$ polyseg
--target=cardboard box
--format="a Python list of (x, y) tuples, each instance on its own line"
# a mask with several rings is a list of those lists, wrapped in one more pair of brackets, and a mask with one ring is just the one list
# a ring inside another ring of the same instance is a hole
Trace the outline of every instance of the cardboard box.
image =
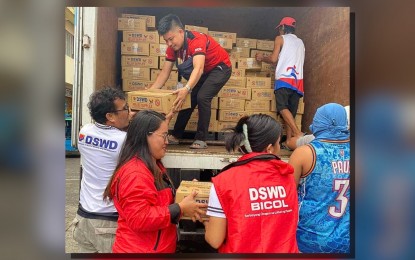
[(160, 43), (158, 44), (150, 44), (149, 49), (149, 54), (152, 56), (166, 56), (167, 44)]
[(118, 30), (135, 30), (146, 31), (147, 29), (146, 20), (142, 19), (134, 18), (118, 18)]
[(218, 109), (219, 107), (218, 102), (219, 104), (219, 98), (216, 96), (215, 98), (214, 96), (211, 102), (211, 109)]
[(147, 81), (150, 81), (150, 70), (149, 68), (131, 67), (122, 67), (122, 79), (135, 79)]
[(230, 59), (232, 69), (237, 67), (237, 60), (233, 59)]
[(160, 57), (154, 56), (135, 56), (123, 55), (121, 58), (121, 65), (127, 67), (133, 67), (152, 68), (158, 68), (158, 58)]
[(162, 89), (167, 90), (177, 90), (177, 86), (178, 82), (177, 80), (169, 80), (163, 85)]
[(208, 29), (207, 27), (203, 27), (191, 25), (185, 25), (185, 30), (194, 31), (200, 32), (206, 34), (208, 34)]
[(225, 109), (223, 110), (230, 109), (241, 110), (241, 111), (245, 110), (245, 106), (246, 102), (244, 99), (226, 98), (219, 98), (219, 109)]
[(233, 47), (231, 53), (239, 53), (239, 55), (238, 59), (241, 58), (249, 58), (250, 54), (250, 48), (240, 47)]
[(236, 43), (237, 34), (236, 33), (226, 32), (212, 31), (208, 31), (208, 34), (212, 37), (224, 38), (228, 39), (232, 39), (232, 43)]
[(230, 60), (231, 59), (232, 59), (236, 60), (240, 58), (241, 58), (241, 53), (239, 52), (234, 52), (230, 51), (232, 52), (228, 52)]
[[(185, 197), (191, 194), (193, 190), (196, 190), (198, 193), (195, 198), (196, 202), (208, 204), (209, 196), (212, 183), (210, 182), (188, 181), (181, 181), (181, 183), (179, 187), (176, 192), (176, 196), (175, 201), (177, 203), (181, 202)], [(181, 219), (191, 219), (191, 216), (182, 215)], [(205, 215), (201, 217), (204, 219), (210, 218), (209, 217)]]
[(245, 69), (240, 69), (232, 68), (232, 72), (231, 76), (236, 77), (245, 77)]
[(297, 111), (298, 114), (304, 114), (304, 105), (305, 105), (303, 101), (303, 97), (301, 98), (300, 98)]
[(302, 121), (302, 115), (301, 114), (297, 114), (295, 118), (295, 124), (297, 125), (301, 125)]
[(154, 16), (145, 15), (129, 14), (123, 14), (121, 15), (123, 18), (127, 18), (144, 19), (146, 22), (146, 24), (148, 28), (155, 28), (156, 26), (156, 17)]
[(225, 86), (244, 87), (246, 87), (246, 77), (239, 77), (231, 76), (226, 83)]
[(149, 56), (150, 53), (149, 48), (149, 43), (129, 42), (122, 42), (121, 45), (121, 54), (124, 55), (138, 55)]
[[(165, 56), (160, 56), (158, 57), (159, 59), (159, 69), (162, 69), (164, 65), (165, 60)], [(177, 70), (176, 64), (174, 63), (172, 70)]]
[(238, 60), (238, 67), (239, 69), (254, 70), (261, 70), (262, 66), (261, 67), (261, 62), (257, 62), (255, 58), (241, 58), (239, 59)]
[(254, 111), (264, 111), (268, 112), (270, 111), (270, 107), (271, 101), (269, 100), (247, 100), (245, 104), (245, 110)]
[(266, 51), (254, 49), (253, 48), (250, 52), (250, 57), (255, 58), (256, 54), (259, 53), (263, 55), (265, 57), (269, 56), (273, 53), (270, 51)]
[(236, 41), (236, 45), (237, 47), (241, 47), (255, 49), (257, 44), (257, 39), (245, 38), (237, 38)]
[(159, 42), (159, 37), (158, 32), (134, 31), (123, 31), (123, 42), (138, 42), (153, 43), (158, 44)]
[(275, 74), (275, 67), (276, 69), (275, 65), (270, 64), (263, 62), (261, 62), (261, 71), (271, 72), (269, 73), (274, 72)]
[(237, 123), (235, 122), (226, 122), (218, 121), (217, 124), (217, 132), (224, 132), (228, 129), (230, 128), (234, 128), (235, 127)]
[[(140, 110), (151, 109), (161, 113), (169, 113), (177, 96), (172, 93), (174, 92), (169, 90), (153, 89), (148, 89), (150, 90), (128, 92), (128, 103), (131, 109), (136, 110)], [(185, 109), (190, 108), (191, 103), (190, 99), (190, 95), (187, 95), (181, 109)]]
[(281, 123), (279, 118), (276, 113), (277, 112), (263, 111), (257, 111), (247, 110), (244, 112), (248, 115), (259, 114), (264, 114), (268, 115), (277, 121)]
[(274, 96), (274, 89), (266, 88), (268, 89), (260, 88), (252, 88), (252, 100), (272, 100)]
[[(178, 79), (178, 71), (171, 71), (171, 72), (167, 80), (168, 81), (176, 81), (177, 83)], [(151, 81), (155, 81), (160, 73), (162, 71), (158, 69), (151, 69)]]
[(249, 100), (251, 99), (251, 88), (246, 88), (227, 86), (225, 86), (219, 91), (218, 96), (220, 98), (233, 98)]
[(153, 82), (140, 80), (134, 79), (123, 79), (122, 82), (122, 87), (124, 91), (131, 91), (144, 90), (149, 88), (152, 86)]
[(256, 48), (260, 50), (273, 51), (274, 47), (274, 41), (266, 40), (259, 40), (258, 39)]
[[(197, 131), (198, 119), (190, 119), (187, 124), (185, 130), (188, 131)], [(211, 132), (217, 132), (217, 122), (216, 120), (212, 120), (209, 122), (208, 131)]]
[[(199, 112), (197, 108), (196, 107), (191, 115), (190, 119), (198, 120), (199, 118)], [(211, 112), (210, 121), (214, 121), (217, 120), (217, 110), (215, 109), (211, 109)]]
[(246, 85), (247, 87), (258, 88), (271, 88), (271, 78), (267, 77), (247, 77)]
[(247, 115), (245, 111), (226, 110), (223, 110), (219, 109), (218, 116), (218, 120), (224, 122), (238, 122), (240, 118)]
[(232, 39), (223, 38), (213, 37), (212, 38), (221, 45), (221, 47), (227, 50), (232, 50), (233, 44)]
[[(270, 76), (271, 74), (270, 72), (262, 71), (246, 71), (245, 73), (247, 78), (248, 77), (267, 77), (271, 78), (271, 84), (272, 82), (273, 78)], [(273, 85), (273, 84), (270, 85), (274, 86)]]

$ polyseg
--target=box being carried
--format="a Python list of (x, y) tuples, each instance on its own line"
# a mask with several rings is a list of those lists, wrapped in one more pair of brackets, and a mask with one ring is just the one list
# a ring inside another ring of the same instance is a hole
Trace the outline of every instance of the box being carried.
[[(196, 202), (200, 203), (204, 203), (208, 204), (210, 190), (212, 183), (210, 182), (187, 181), (186, 181), (182, 181), (179, 187), (176, 192), (176, 196), (175, 201), (177, 203), (181, 202), (186, 196), (190, 195), (193, 190), (196, 190), (198, 193), (195, 198)], [(181, 219), (191, 219), (191, 216), (189, 216), (183, 215)], [(209, 217), (205, 215), (201, 218), (205, 219)]]
[[(136, 110), (143, 110), (150, 109), (162, 113), (169, 113), (177, 96), (172, 93), (175, 92), (171, 90), (151, 89), (146, 90), (128, 92), (128, 103), (131, 109)], [(190, 95), (187, 95), (181, 109), (186, 109), (191, 107)]]

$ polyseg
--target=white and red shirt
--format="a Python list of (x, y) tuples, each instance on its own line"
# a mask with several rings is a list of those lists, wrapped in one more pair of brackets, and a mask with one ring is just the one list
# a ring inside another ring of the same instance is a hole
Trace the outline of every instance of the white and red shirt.
[(304, 95), (303, 76), (303, 69), (305, 54), (305, 49), (303, 41), (293, 34), (289, 34), (285, 35), (282, 35), (284, 41), (283, 46), (279, 55), (278, 62), (276, 67), (275, 80), (275, 89), (284, 88), (289, 88), (294, 90), (302, 96)]

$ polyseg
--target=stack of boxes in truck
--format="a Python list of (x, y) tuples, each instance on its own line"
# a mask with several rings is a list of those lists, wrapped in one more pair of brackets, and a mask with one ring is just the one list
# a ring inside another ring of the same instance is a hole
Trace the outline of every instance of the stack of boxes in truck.
[[(222, 132), (227, 128), (235, 126), (237, 121), (243, 116), (258, 113), (268, 114), (282, 124), (285, 135), (285, 126), (283, 121), (276, 113), (276, 103), (273, 91), (275, 78), (275, 66), (270, 64), (257, 62), (255, 58), (256, 53), (261, 53), (265, 56), (271, 55), (275, 41), (249, 38), (237, 38), (237, 34), (232, 32), (210, 31), (205, 27), (185, 25), (186, 30), (198, 31), (209, 35), (215, 39), (229, 54), (232, 65), (232, 76), (218, 94), (212, 101), (211, 118), (209, 128), (209, 132)], [(158, 35), (155, 29), (156, 20), (155, 16), (124, 14), (118, 20), (118, 29), (123, 31), (123, 40), (121, 44), (121, 56), (123, 88), (124, 91), (132, 91), (143, 90), (150, 87), (156, 79), (164, 63), (167, 46), (162, 36)], [(164, 90), (171, 90), (170, 93), (177, 88), (178, 78), (177, 68), (174, 66), (169, 78), (163, 87)], [(198, 111), (196, 107), (187, 125), (186, 131), (197, 131)], [(130, 106), (134, 109), (152, 108), (150, 105), (138, 104), (138, 97), (144, 97), (142, 92), (135, 96), (135, 102), (129, 97)], [(301, 130), (301, 121), (304, 110), (304, 103), (301, 97), (295, 122)], [(173, 128), (176, 118), (173, 118), (169, 125), (169, 129)], [(162, 112), (167, 108), (159, 106)], [(154, 101), (154, 92), (151, 96)], [(134, 91), (128, 95), (132, 96)], [(171, 97), (165, 99), (170, 101)], [(185, 84), (185, 79), (181, 82)]]

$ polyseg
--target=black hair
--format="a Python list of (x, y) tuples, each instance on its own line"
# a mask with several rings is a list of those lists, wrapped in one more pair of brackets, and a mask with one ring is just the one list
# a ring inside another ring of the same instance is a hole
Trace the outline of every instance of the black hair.
[(114, 102), (114, 100), (119, 99), (125, 100), (125, 95), (123, 91), (119, 89), (110, 87), (108, 85), (103, 88), (98, 90), (91, 94), (88, 106), (92, 119), (98, 123), (103, 124), (107, 122), (106, 114), (116, 109)]
[(287, 25), (284, 25), (283, 32), (284, 30), (284, 34), (294, 34), (295, 32), (295, 27)]
[(104, 199), (108, 198), (111, 200), (113, 196), (110, 191), (113, 180), (117, 171), (125, 164), (134, 157), (138, 157), (152, 173), (155, 179), (156, 187), (162, 182), (162, 174), (158, 169), (156, 164), (161, 162), (159, 160), (154, 164), (147, 139), (147, 136), (152, 132), (156, 131), (160, 126), (162, 122), (166, 120), (165, 116), (157, 112), (150, 110), (144, 110), (139, 112), (138, 112), (132, 120), (128, 128), (125, 141), (120, 153), (117, 165), (103, 195)]
[(228, 152), (238, 150), (236, 149), (241, 148), (244, 153), (248, 153), (248, 152), (245, 146), (241, 145), (241, 143), (245, 138), (243, 131), (243, 125), (246, 124), (247, 126), (247, 130), (249, 143), (253, 152), (263, 152), (269, 144), (274, 145), (277, 141), (281, 134), (281, 126), (279, 122), (278, 122), (270, 116), (265, 114), (252, 114), (254, 115), (242, 117), (234, 128), (231, 128), (232, 132), (230, 134), (226, 135), (225, 142), (226, 149)]
[(177, 15), (171, 14), (169, 14), (165, 16), (159, 21), (157, 30), (158, 30), (159, 35), (163, 35), (165, 34), (175, 27), (180, 27), (178, 28), (184, 29), (183, 25), (180, 19)]

